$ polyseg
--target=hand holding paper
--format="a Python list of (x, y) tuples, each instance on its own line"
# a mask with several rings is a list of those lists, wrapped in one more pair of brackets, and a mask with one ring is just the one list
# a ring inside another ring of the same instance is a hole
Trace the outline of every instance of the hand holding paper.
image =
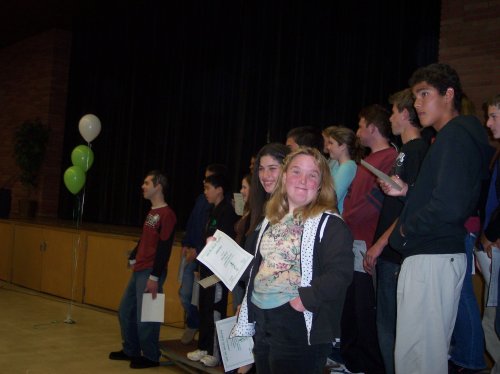
[(198, 256), (198, 260), (209, 268), (226, 286), (229, 290), (233, 289), (254, 257), (240, 247), (233, 239), (221, 231), (217, 230), (213, 236), (216, 240), (212, 241), (208, 241), (206, 245)]
[[(385, 193), (392, 196), (404, 196), (406, 194), (407, 186), (405, 191), (405, 183), (396, 176), (392, 177), (392, 178), (370, 164), (363, 160), (361, 160), (361, 165), (362, 165), (376, 176), (378, 177), (380, 181), (379, 183), (384, 192)], [(402, 193), (404, 189), (404, 195)]]
[(156, 298), (154, 300), (151, 293), (144, 293), (142, 301), (141, 318), (141, 322), (164, 322), (164, 315), (165, 295), (158, 293)]
[[(394, 176), (390, 176), (392, 183), (388, 183), (382, 179), (378, 179), (378, 181), (379, 185), (385, 194), (389, 196), (393, 196), (395, 197), (402, 196), (406, 196), (406, 195), (408, 191), (408, 185), (396, 175)], [(394, 184), (398, 185), (398, 188), (394, 187)]]

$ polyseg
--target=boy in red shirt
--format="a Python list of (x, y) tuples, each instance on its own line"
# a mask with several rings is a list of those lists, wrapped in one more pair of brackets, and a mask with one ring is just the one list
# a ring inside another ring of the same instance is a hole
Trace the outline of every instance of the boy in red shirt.
[(170, 256), (174, 235), (174, 228), (176, 221), (176, 215), (166, 202), (164, 196), (167, 186), (167, 179), (165, 175), (156, 170), (148, 173), (143, 183), (142, 188), (144, 198), (152, 202), (152, 206), (145, 220), (140, 241), (129, 257), (129, 263), (133, 271), (132, 276), (122, 298), (119, 309), (119, 318), (121, 330), (123, 348), (119, 351), (110, 353), (109, 358), (113, 360), (125, 360), (130, 361), (130, 368), (145, 368), (159, 366), (160, 351), (159, 346), (160, 322), (141, 322), (141, 314), (142, 298), (144, 293), (151, 293), (154, 300), (161, 291), (166, 277), (168, 260)]

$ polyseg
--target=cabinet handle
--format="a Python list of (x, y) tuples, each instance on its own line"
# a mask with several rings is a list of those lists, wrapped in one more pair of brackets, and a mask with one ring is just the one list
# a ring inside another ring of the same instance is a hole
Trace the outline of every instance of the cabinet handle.
[(41, 252), (45, 252), (47, 247), (47, 243), (44, 241), (43, 240), (40, 244), (40, 250)]

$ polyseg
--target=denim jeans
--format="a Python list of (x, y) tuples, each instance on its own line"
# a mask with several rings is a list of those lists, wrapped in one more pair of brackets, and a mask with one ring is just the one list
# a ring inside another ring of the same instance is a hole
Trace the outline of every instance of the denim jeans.
[[(144, 357), (152, 361), (159, 361), (160, 354), (159, 345), (159, 339), (161, 323), (151, 322), (141, 322), (142, 299), (146, 285), (148, 279), (152, 269), (147, 269), (135, 272), (134, 271), (122, 297), (119, 309), (119, 319), (121, 331), (123, 350), (128, 356), (140, 356), (141, 352)], [(162, 287), (166, 277), (166, 273), (163, 273), (158, 282), (158, 293), (162, 293)]]
[(303, 313), (296, 311), (287, 303), (276, 308), (270, 309), (261, 309), (255, 306), (255, 315), (256, 327), (254, 351), (256, 370), (259, 374), (297, 373), (322, 374), (327, 360), (327, 356), (331, 350), (331, 343), (309, 345), (307, 339), (307, 332)]
[(379, 258), (376, 265), (377, 277), (377, 313), (376, 317), (377, 323), (377, 333), (381, 352), (384, 363), (386, 374), (392, 374), (395, 372), (394, 363), (394, 354), (396, 331), (397, 299), (397, 282), (401, 265)]
[(199, 329), (199, 313), (197, 307), (191, 303), (192, 299), (192, 293), (194, 281), (194, 273), (197, 269), (197, 263), (198, 262), (194, 261), (190, 263), (186, 263), (183, 272), (182, 277), (182, 281), (181, 285), (179, 289), (179, 294), (180, 300), (185, 312), (186, 316), (186, 324), (188, 328), (195, 329)]
[(473, 258), (472, 254), (476, 236), (472, 234), (466, 234), (465, 242), (467, 261), (467, 267), (459, 302), (457, 316), (451, 342), (450, 353), (450, 360), (454, 363), (462, 367), (470, 369), (482, 369), (486, 367), (484, 359), (484, 336), (478, 304), (473, 290), (472, 279), (472, 264)]

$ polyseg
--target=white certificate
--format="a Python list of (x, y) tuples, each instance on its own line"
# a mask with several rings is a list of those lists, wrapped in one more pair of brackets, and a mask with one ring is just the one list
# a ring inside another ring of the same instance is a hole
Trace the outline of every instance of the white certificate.
[(206, 266), (225, 284), (231, 292), (254, 257), (240, 247), (236, 242), (227, 235), (221, 231), (217, 230), (213, 236), (217, 240), (209, 241), (196, 259)]
[(386, 174), (381, 171), (370, 164), (363, 160), (361, 160), (361, 164), (376, 176), (385, 182), (389, 184), (394, 188), (399, 191), (401, 191), (402, 187), (400, 186), (394, 181)]
[(152, 299), (152, 293), (144, 293), (142, 301), (141, 318), (141, 322), (164, 322), (164, 315), (165, 295), (158, 293), (156, 299)]
[(492, 247), (491, 272), (488, 292), (487, 307), (496, 307), (499, 305), (498, 294), (498, 290), (499, 284), (498, 284), (500, 268), (500, 249), (496, 247)]
[(363, 266), (363, 261), (367, 251), (366, 245), (365, 241), (361, 240), (354, 240), (353, 244), (354, 262), (354, 271), (366, 273)]
[(244, 211), (244, 202), (243, 197), (241, 193), (235, 193), (233, 194), (234, 198), (234, 201), (235, 213), (240, 216), (242, 216)]
[(254, 362), (252, 351), (254, 343), (252, 337), (238, 337), (230, 338), (230, 333), (236, 322), (237, 317), (233, 316), (216, 322), (217, 334), (225, 372), (229, 371)]
[(200, 281), (199, 272), (195, 272), (194, 275), (194, 280), (193, 284), (192, 293), (191, 304), (197, 307), (199, 306), (199, 289), (200, 287), (198, 282)]
[(200, 285), (204, 288), (207, 288), (212, 286), (221, 281), (220, 280), (215, 274), (212, 275), (207, 277), (201, 280), (199, 280), (197, 281), (199, 285)]

